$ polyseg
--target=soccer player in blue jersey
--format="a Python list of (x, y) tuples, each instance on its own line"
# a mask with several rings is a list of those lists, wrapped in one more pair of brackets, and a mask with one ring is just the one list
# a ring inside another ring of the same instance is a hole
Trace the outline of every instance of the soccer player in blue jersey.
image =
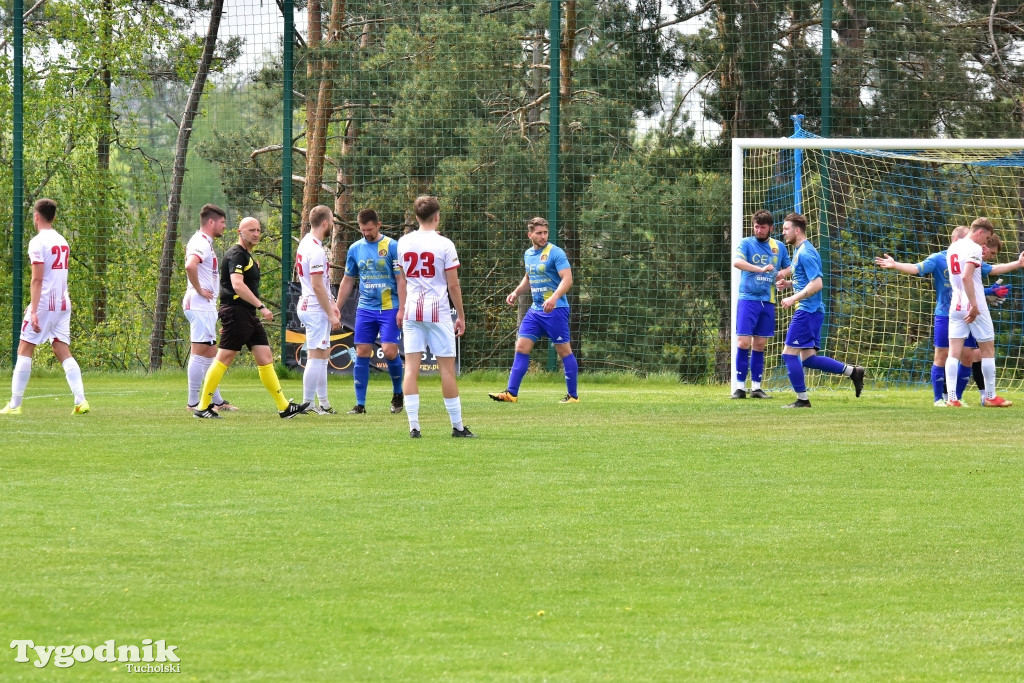
[(506, 304), (514, 305), (520, 295), (530, 292), (534, 301), (521, 323), (515, 348), (515, 355), (506, 391), (488, 394), (493, 400), (514, 403), (518, 401), (519, 388), (529, 366), (530, 353), (535, 343), (544, 337), (550, 338), (563, 365), (568, 394), (559, 403), (578, 403), (578, 365), (571, 348), (569, 325), (569, 305), (565, 297), (573, 283), (571, 267), (564, 250), (548, 242), (549, 229), (548, 222), (536, 216), (528, 221), (528, 236), (532, 245), (525, 253), (524, 258), (526, 274), (520, 283), (506, 298)]
[[(875, 259), (875, 264), (884, 269), (892, 269), (902, 273), (924, 277), (931, 276), (936, 295), (936, 306), (934, 316), (933, 332), (934, 354), (931, 372), (934, 405), (941, 408), (946, 405), (947, 392), (945, 376), (945, 365), (948, 355), (949, 308), (951, 296), (946, 258), (947, 252), (942, 251), (932, 254), (917, 264), (898, 262), (887, 253)], [(973, 336), (969, 336), (964, 343), (965, 350), (958, 372), (955, 396), (962, 396), (972, 374), (983, 396), (985, 388), (980, 359)], [(1021, 267), (1022, 260), (1008, 263), (993, 265), (984, 262), (981, 267), (983, 276), (999, 275)], [(995, 257), (1001, 246), (998, 236), (992, 235), (983, 251), (985, 260)], [(993, 287), (986, 289), (986, 294), (995, 297), (991, 302), (997, 306), (1008, 293), (1008, 288)], [(966, 236), (969, 230), (968, 226), (957, 226), (951, 233), (950, 243)], [(997, 294), (1002, 291), (1003, 297)]]
[(338, 302), (342, 306), (350, 294), (358, 277), (359, 294), (354, 335), (356, 355), (353, 377), (357, 403), (348, 414), (364, 414), (373, 346), (379, 334), (381, 348), (385, 358), (393, 389), (390, 411), (396, 414), (403, 411), (403, 363), (398, 351), (399, 331), (397, 316), (399, 300), (398, 283), (404, 276), (398, 258), (398, 242), (381, 233), (381, 222), (375, 210), (365, 209), (359, 212), (357, 219), (362, 238), (351, 245), (347, 253), (345, 273), (339, 287)]
[(743, 399), (747, 397), (745, 389), (748, 369), (751, 377), (750, 399), (768, 399), (773, 398), (761, 389), (765, 350), (768, 339), (775, 334), (776, 275), (791, 265), (788, 251), (782, 243), (770, 237), (774, 222), (771, 212), (761, 209), (752, 216), (754, 234), (743, 239), (736, 250), (733, 266), (741, 271), (736, 320), (736, 331), (737, 337), (735, 386), (731, 399)]
[[(840, 374), (850, 378), (854, 385), (856, 397), (860, 397), (863, 387), (865, 368), (859, 366), (849, 365), (828, 357), (817, 354), (820, 344), (820, 332), (824, 317), (824, 305), (821, 292), (823, 286), (821, 260), (818, 251), (806, 238), (806, 219), (802, 214), (792, 213), (786, 216), (783, 226), (783, 237), (786, 244), (793, 247), (791, 271), (795, 293), (783, 299), (781, 303), (784, 308), (794, 307), (795, 311), (786, 335), (783, 357), (791, 383), (797, 394), (797, 400), (783, 407), (788, 408), (810, 408), (811, 404), (806, 390), (804, 368), (811, 368), (832, 374)], [(782, 287), (788, 285), (788, 281), (779, 280)]]

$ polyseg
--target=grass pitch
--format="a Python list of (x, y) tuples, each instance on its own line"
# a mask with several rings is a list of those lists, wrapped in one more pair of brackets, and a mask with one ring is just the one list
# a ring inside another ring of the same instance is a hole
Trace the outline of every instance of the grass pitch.
[[(565, 385), (530, 375), (517, 405), (493, 403), (485, 393), (503, 388), (504, 376), (466, 377), (460, 382), (466, 422), (481, 438), (453, 441), (436, 379), (423, 383), (422, 440), (409, 440), (405, 415), (388, 414), (389, 382), (374, 376), (366, 415), (280, 419), (254, 373), (233, 369), (222, 389), (243, 410), (220, 421), (194, 421), (184, 409), (184, 376), (85, 376), (92, 414), (73, 418), (63, 376), (33, 377), (22, 416), (0, 420), (0, 679), (108, 680), (126, 673), (125, 664), (90, 661), (62, 669), (15, 662), (10, 641), (29, 638), (39, 645), (139, 644), (145, 637), (174, 644), (186, 680), (904, 680), (1019, 680), (1024, 674), (1021, 409), (933, 409), (928, 391), (817, 392), (810, 411), (780, 411), (788, 392), (771, 401), (730, 401), (725, 387), (688, 387), (666, 381), (583, 380), (581, 404), (557, 405)], [(339, 378), (329, 388), (337, 409), (351, 407), (352, 386)], [(298, 380), (286, 380), (286, 395), (301, 396)]]

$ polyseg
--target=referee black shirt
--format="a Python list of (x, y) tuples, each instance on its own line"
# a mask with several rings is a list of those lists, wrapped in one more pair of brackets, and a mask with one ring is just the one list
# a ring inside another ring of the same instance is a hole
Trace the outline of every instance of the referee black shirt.
[(258, 263), (242, 245), (236, 243), (225, 252), (220, 271), (220, 306), (239, 306), (251, 311), (256, 311), (255, 306), (239, 297), (235, 292), (231, 282), (231, 274), (237, 273), (242, 275), (244, 284), (259, 298), (260, 269)]

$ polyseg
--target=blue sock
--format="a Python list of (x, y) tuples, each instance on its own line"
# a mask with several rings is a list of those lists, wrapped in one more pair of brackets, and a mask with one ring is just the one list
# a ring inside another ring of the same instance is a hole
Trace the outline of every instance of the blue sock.
[(942, 400), (945, 389), (945, 370), (944, 366), (933, 365), (931, 371), (931, 380), (933, 389), (934, 399), (936, 401)]
[(736, 365), (736, 381), (741, 384), (745, 384), (750, 363), (750, 349), (744, 349), (737, 347), (735, 359)]
[(813, 355), (803, 361), (803, 366), (832, 374), (842, 374), (845, 368), (845, 364), (829, 357), (818, 355)]
[(753, 350), (752, 353), (750, 369), (751, 377), (752, 382), (760, 383), (762, 381), (765, 361), (765, 352)]
[(401, 356), (396, 354), (395, 358), (390, 360), (386, 360), (387, 364), (388, 372), (392, 380), (393, 386), (393, 393), (398, 394), (403, 393), (403, 372), (404, 368)]
[(782, 356), (786, 366), (789, 378), (794, 390), (798, 393), (806, 392), (804, 372), (804, 368), (798, 355), (783, 354)]
[(957, 379), (957, 396), (962, 397), (972, 375), (972, 366), (960, 364), (958, 368)]
[(512, 396), (517, 396), (522, 381), (529, 368), (530, 355), (516, 352), (513, 364), (510, 373), (507, 390)]
[(567, 357), (562, 358), (568, 394), (574, 398), (578, 397), (578, 389), (577, 385), (578, 377), (578, 364), (574, 355), (570, 353)]
[(369, 377), (369, 372), (370, 358), (357, 356), (353, 373), (356, 401), (358, 405), (365, 405), (366, 401), (367, 388)]

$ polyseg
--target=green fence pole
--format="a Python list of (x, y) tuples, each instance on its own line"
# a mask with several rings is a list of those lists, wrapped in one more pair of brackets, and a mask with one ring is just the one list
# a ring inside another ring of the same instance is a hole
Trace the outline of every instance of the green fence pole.
[(822, 7), (822, 34), (821, 75), (821, 136), (828, 137), (831, 133), (831, 88), (832, 44), (832, 0), (823, 0)]
[(23, 150), (23, 21), (24, 5), (23, 0), (13, 0), (13, 137), (12, 242), (12, 296), (11, 300), (12, 312), (12, 368), (16, 361), (22, 321), (23, 287), (23, 266), (24, 262), (23, 245), (24, 221)]
[(280, 317), (281, 335), (281, 362), (285, 363), (286, 351), (287, 310), (291, 265), (292, 173), (293, 74), (294, 60), (293, 50), (294, 40), (294, 0), (283, 0), (282, 9), (284, 19), (283, 36), (283, 68), (282, 155), (282, 272)]
[[(560, 4), (561, 0), (551, 0), (550, 23), (549, 27), (550, 37), (549, 49), (550, 61), (550, 113), (549, 117), (550, 131), (548, 206), (549, 240), (554, 243), (557, 237), (559, 198), (560, 111)], [(549, 344), (548, 362), (547, 366), (549, 371), (554, 371), (557, 366), (557, 355), (553, 344)]]

